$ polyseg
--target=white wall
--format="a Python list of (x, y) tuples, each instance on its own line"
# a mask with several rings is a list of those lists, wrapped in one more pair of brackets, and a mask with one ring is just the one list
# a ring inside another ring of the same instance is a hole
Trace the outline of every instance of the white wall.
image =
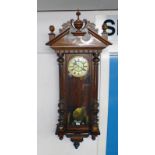
[[(74, 148), (72, 143), (69, 138), (65, 138), (61, 142), (55, 134), (55, 130), (58, 117), (58, 113), (57, 112), (58, 108), (57, 104), (58, 104), (59, 85), (58, 76), (58, 67), (56, 59), (57, 59), (56, 54), (47, 46), (44, 45), (48, 40), (48, 29), (49, 25), (54, 24), (56, 28), (56, 34), (63, 23), (72, 18), (74, 18), (75, 12), (48, 12), (44, 13), (38, 13), (38, 155), (79, 155), (87, 155), (85, 154), (94, 155), (105, 155), (106, 138), (107, 122), (108, 97), (109, 65), (109, 53), (105, 51), (101, 56), (101, 67), (100, 72), (101, 70), (100, 77), (100, 85), (99, 89), (100, 93), (100, 114), (99, 112), (100, 124), (99, 122), (101, 134), (96, 141), (92, 141), (91, 138), (85, 138), (81, 144), (78, 150)], [(95, 22), (95, 15), (108, 14), (112, 12), (106, 12), (100, 11), (102, 12), (86, 12), (82, 13), (83, 17)]]

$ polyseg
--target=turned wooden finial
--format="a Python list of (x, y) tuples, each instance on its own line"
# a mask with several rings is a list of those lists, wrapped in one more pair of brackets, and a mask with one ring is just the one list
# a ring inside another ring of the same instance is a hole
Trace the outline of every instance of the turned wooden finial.
[(76, 13), (77, 17), (78, 21), (79, 19), (79, 17), (81, 14), (78, 8)]
[(107, 24), (105, 22), (102, 26), (103, 33), (108, 33), (106, 31), (108, 28)]
[(51, 40), (55, 38), (55, 32), (54, 34), (55, 28), (53, 25), (50, 25), (49, 28), (50, 31), (49, 36), (49, 40)]
[(103, 33), (102, 32), (102, 37), (108, 38), (108, 34), (107, 31), (108, 27), (106, 23), (103, 23), (102, 27)]
[(79, 33), (80, 31), (80, 30), (83, 26), (83, 21), (81, 21), (79, 17), (81, 14), (79, 10), (76, 12), (77, 18), (77, 19), (74, 23), (74, 27), (76, 28)]
[(73, 26), (76, 30), (76, 32), (72, 32), (73, 35), (78, 36), (84, 36), (85, 34), (85, 32), (82, 32), (81, 29), (83, 28), (84, 24), (84, 23), (81, 19), (80, 21), (80, 17), (79, 17), (81, 14), (79, 10), (79, 8), (76, 13), (77, 17), (77, 19), (78, 20), (74, 21)]
[(55, 30), (55, 27), (52, 25), (50, 25), (49, 29), (52, 34)]

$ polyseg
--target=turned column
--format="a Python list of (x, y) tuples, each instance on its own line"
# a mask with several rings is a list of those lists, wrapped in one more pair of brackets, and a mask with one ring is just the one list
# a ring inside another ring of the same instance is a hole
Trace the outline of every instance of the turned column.
[(95, 140), (96, 136), (100, 134), (98, 124), (98, 111), (99, 113), (98, 106), (99, 106), (98, 99), (98, 64), (100, 60), (99, 57), (100, 53), (97, 51), (93, 53), (93, 77), (92, 77), (93, 79), (92, 88), (93, 86), (92, 91), (92, 97), (91, 110), (92, 114), (91, 115), (91, 121), (92, 119), (91, 125), (92, 139)]
[(60, 53), (63, 51), (60, 52), (60, 50), (57, 54), (58, 58), (57, 60), (59, 65), (59, 89), (60, 87), (59, 92), (59, 102), (58, 106), (59, 110), (58, 108), (59, 117), (57, 126), (56, 133), (62, 141), (64, 135), (65, 129), (65, 109), (64, 94), (64, 71), (63, 73), (64, 69), (64, 53)]

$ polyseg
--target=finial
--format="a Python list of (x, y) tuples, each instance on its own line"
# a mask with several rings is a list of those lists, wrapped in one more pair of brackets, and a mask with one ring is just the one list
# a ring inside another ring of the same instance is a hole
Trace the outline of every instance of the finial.
[(103, 37), (106, 39), (108, 39), (108, 35), (107, 31), (108, 27), (106, 23), (103, 23), (102, 28), (103, 31), (102, 36)]
[(79, 17), (81, 14), (79, 10), (79, 8), (78, 8), (76, 13), (77, 17), (78, 21), (79, 19)]
[(49, 36), (49, 40), (51, 40), (55, 38), (55, 32), (54, 34), (55, 28), (53, 25), (50, 25), (49, 28), (50, 31)]
[(104, 22), (102, 26), (103, 32), (104, 33), (108, 33), (106, 31), (108, 28), (107, 24), (105, 23)]
[(82, 20), (81, 21), (79, 17), (81, 14), (79, 10), (79, 8), (76, 13), (77, 17), (77, 19), (75, 22), (74, 20), (70, 21), (74, 24), (72, 24), (73, 26), (76, 30), (76, 32), (72, 32), (73, 35), (78, 36), (84, 36), (86, 32), (83, 32), (81, 31), (84, 25), (84, 22)]
[(52, 25), (50, 25), (49, 29), (52, 34), (55, 30), (55, 27)]

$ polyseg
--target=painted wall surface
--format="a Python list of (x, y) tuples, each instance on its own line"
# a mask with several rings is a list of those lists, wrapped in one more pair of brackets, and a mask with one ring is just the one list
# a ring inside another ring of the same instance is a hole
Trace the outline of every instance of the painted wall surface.
[(78, 8), (83, 10), (94, 9), (92, 10), (101, 9), (111, 9), (109, 10), (117, 9), (118, 7), (118, 0), (77, 0), (79, 1), (75, 0), (37, 0), (38, 4), (38, 10), (76, 10)]
[[(61, 142), (55, 134), (56, 125), (58, 117), (58, 112), (57, 114), (58, 106), (59, 85), (58, 68), (57, 57), (55, 53), (47, 46), (44, 45), (48, 40), (48, 35), (49, 31), (48, 28), (51, 24), (55, 25), (56, 29), (55, 33), (57, 34), (59, 29), (63, 23), (75, 17), (75, 12), (49, 12), (43, 13), (39, 12), (38, 15), (38, 75), (38, 155), (81, 155), (87, 155), (85, 154), (94, 155), (106, 155), (106, 142), (108, 114), (108, 106), (109, 82), (109, 53), (108, 48), (101, 56), (101, 60), (99, 78), (100, 83), (99, 84), (99, 95), (100, 107), (99, 117), (100, 121), (99, 122), (101, 134), (96, 140), (97, 141), (92, 141), (91, 138), (85, 138), (81, 144), (78, 150), (74, 148), (72, 143), (69, 138), (65, 138)], [(104, 12), (102, 11), (98, 12), (82, 12), (82, 17), (87, 19), (93, 22), (97, 22), (95, 17), (98, 15), (111, 14), (116, 14), (116, 12)]]

